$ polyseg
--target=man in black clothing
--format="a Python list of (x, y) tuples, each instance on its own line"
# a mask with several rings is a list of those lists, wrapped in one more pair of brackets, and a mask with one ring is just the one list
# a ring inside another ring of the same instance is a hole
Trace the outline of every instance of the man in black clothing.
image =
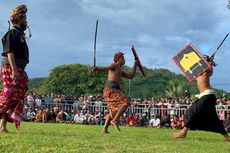
[(1, 64), (1, 78), (3, 82), (3, 86), (2, 91), (0, 98), (0, 120), (1, 118), (0, 131), (1, 133), (8, 132), (7, 127), (6, 129), (7, 122), (14, 122), (17, 129), (19, 129), (21, 119), (23, 110), (23, 103), (27, 88), (27, 84), (28, 78), (26, 73), (24, 70), (26, 66), (29, 62), (29, 52), (27, 44), (25, 39), (25, 35), (24, 31), (26, 30), (27, 26), (27, 17), (26, 15), (27, 11), (27, 7), (24, 5), (20, 5), (11, 11), (10, 16), (10, 20), (14, 27), (6, 33), (2, 39), (3, 49)]
[[(186, 138), (187, 132), (190, 129), (195, 129), (209, 131), (219, 133), (223, 135), (225, 139), (225, 140), (230, 142), (230, 137), (227, 133), (223, 125), (217, 115), (215, 106), (216, 104), (216, 98), (214, 94), (214, 92), (211, 88), (210, 83), (210, 75), (211, 77), (213, 70), (211, 66), (210, 69), (209, 69), (202, 74), (196, 79), (197, 83), (197, 86), (200, 93), (201, 94), (197, 95), (198, 100), (187, 110), (184, 121), (185, 121), (185, 125), (183, 129), (179, 132), (176, 132), (172, 134), (173, 138)], [(211, 65), (212, 64), (209, 59), (207, 58), (206, 59), (208, 63), (209, 61)]]

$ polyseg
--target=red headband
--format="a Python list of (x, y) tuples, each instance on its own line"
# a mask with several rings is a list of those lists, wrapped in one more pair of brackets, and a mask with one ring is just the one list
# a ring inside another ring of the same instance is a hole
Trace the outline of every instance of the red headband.
[(114, 55), (114, 62), (116, 62), (122, 57), (123, 57), (124, 54), (123, 53), (119, 51), (119, 52)]

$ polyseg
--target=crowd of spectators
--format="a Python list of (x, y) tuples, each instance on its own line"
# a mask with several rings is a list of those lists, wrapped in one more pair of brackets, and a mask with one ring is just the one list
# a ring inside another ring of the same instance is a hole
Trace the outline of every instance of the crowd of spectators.
[[(95, 96), (89, 96), (73, 97), (57, 94), (39, 95), (35, 93), (28, 93), (25, 102), (24, 117), (24, 121), (38, 122), (51, 123), (65, 123), (90, 124), (103, 125), (108, 114), (105, 103), (101, 95)], [(180, 97), (178, 98), (163, 98), (141, 99), (131, 99), (131, 106), (129, 110), (121, 117), (120, 122), (121, 125), (130, 126), (139, 126), (153, 128), (159, 128), (163, 127), (179, 129), (183, 128), (184, 124), (184, 114), (186, 110), (194, 101), (187, 97)], [(230, 131), (230, 116), (228, 111), (230, 110), (230, 99), (225, 97), (217, 100), (218, 104), (217, 111), (219, 117), (222, 121), (225, 126), (226, 130)], [(179, 107), (179, 113), (176, 111)]]

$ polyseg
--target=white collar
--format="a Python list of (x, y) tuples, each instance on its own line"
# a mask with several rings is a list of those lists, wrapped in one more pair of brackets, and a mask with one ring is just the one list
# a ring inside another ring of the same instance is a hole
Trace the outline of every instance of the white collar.
[(204, 96), (207, 95), (214, 94), (215, 93), (214, 90), (210, 89), (206, 89), (206, 90), (199, 94), (196, 94), (195, 97), (199, 99)]

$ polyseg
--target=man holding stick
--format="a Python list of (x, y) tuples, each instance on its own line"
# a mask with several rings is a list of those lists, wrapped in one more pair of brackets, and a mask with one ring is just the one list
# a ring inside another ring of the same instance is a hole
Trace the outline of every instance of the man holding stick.
[(114, 55), (114, 63), (113, 63), (106, 67), (93, 67), (92, 71), (97, 72), (107, 72), (108, 74), (108, 79), (104, 87), (103, 94), (108, 106), (109, 114), (107, 118), (106, 119), (105, 124), (103, 129), (103, 133), (109, 133), (108, 130), (110, 123), (114, 126), (120, 131), (119, 127), (118, 122), (120, 118), (126, 110), (129, 105), (130, 105), (130, 101), (122, 92), (120, 86), (122, 76), (124, 78), (131, 79), (135, 76), (136, 72), (137, 65), (139, 64), (139, 60), (136, 59), (131, 73), (127, 73), (122, 70), (122, 67), (125, 63), (124, 53), (118, 52)]

